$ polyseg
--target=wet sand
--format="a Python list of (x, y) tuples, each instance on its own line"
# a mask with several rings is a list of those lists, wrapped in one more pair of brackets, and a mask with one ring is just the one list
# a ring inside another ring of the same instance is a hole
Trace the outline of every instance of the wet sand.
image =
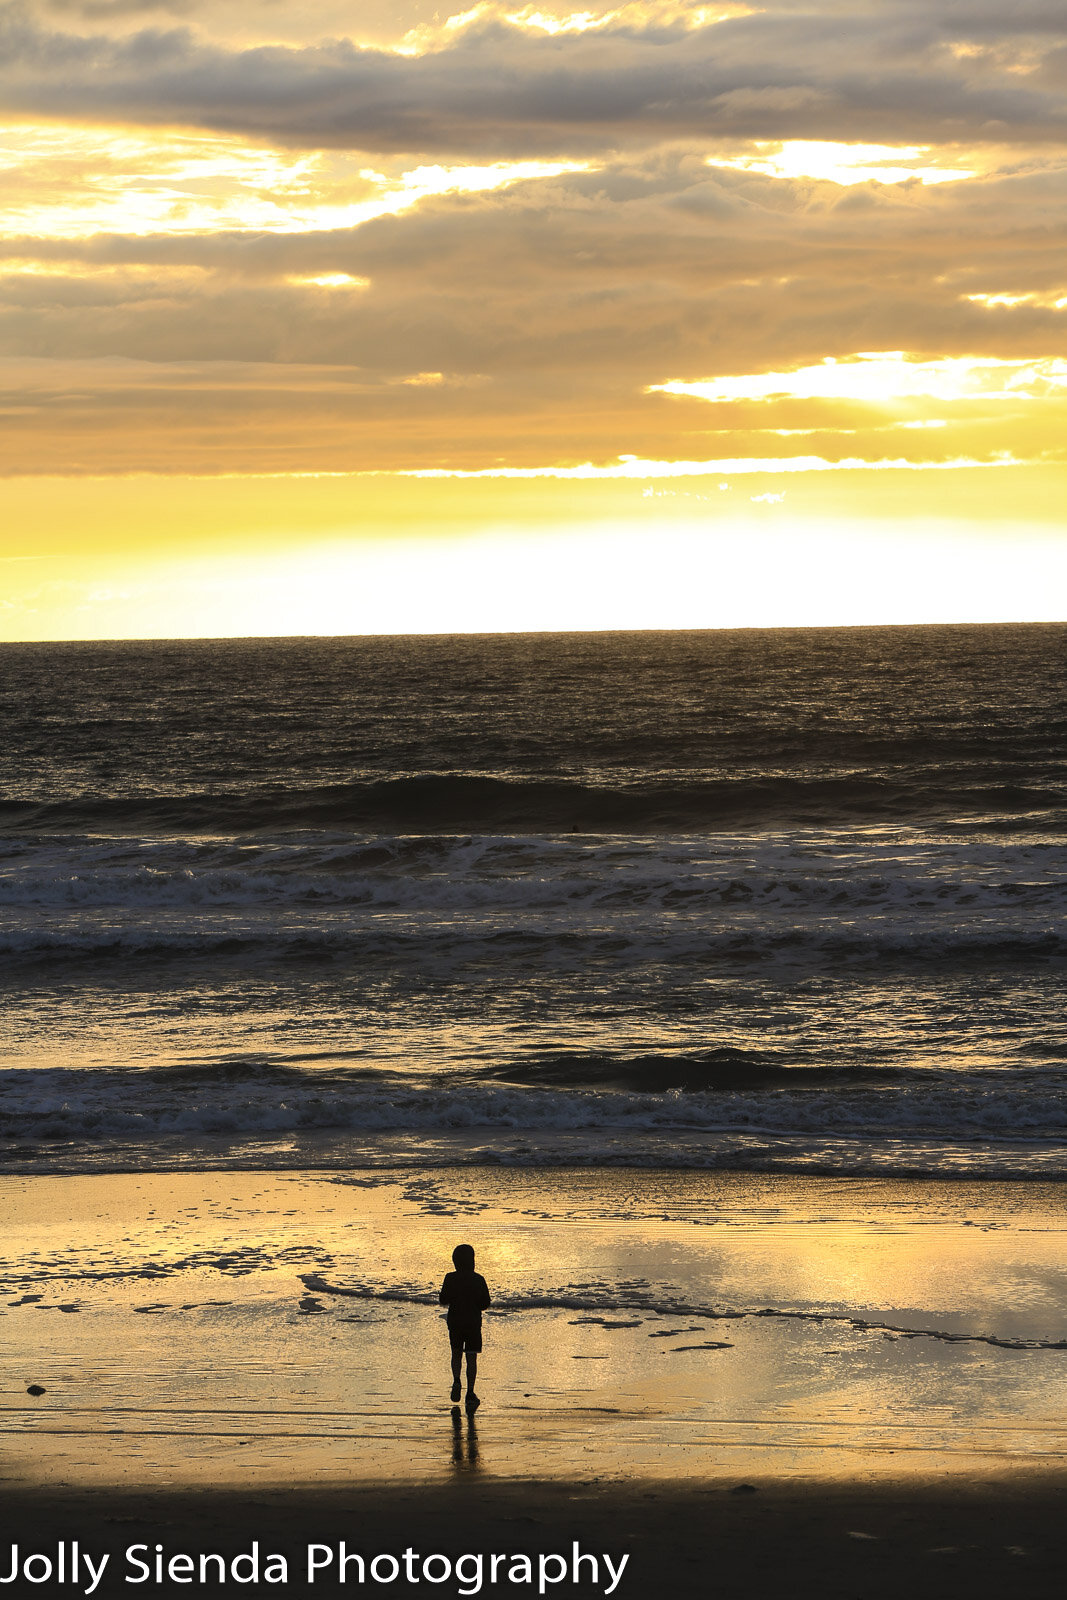
[[(1056, 1186), (784, 1179), (673, 1173), (451, 1172), (353, 1175), (216, 1172), (4, 1179), (0, 1508), (0, 1579), (8, 1573), (10, 1539), (42, 1552), (74, 1537), (114, 1553), (104, 1593), (138, 1592), (116, 1576), (128, 1543), (177, 1551), (279, 1549), (290, 1559), (287, 1587), (246, 1585), (239, 1592), (301, 1592), (305, 1544), (347, 1538), (349, 1550), (470, 1552), (592, 1550), (631, 1554), (619, 1594), (833, 1594), (1054, 1594), (1063, 1588), (1067, 1460), (1067, 1226)], [(432, 1292), (459, 1237), (473, 1242), (495, 1295), (479, 1386), (484, 1402), (472, 1424), (448, 1404), (447, 1344)], [(17, 1579), (6, 1594), (65, 1590)], [(537, 1593), (512, 1581), (482, 1593)], [(327, 1571), (309, 1592), (338, 1589)]]

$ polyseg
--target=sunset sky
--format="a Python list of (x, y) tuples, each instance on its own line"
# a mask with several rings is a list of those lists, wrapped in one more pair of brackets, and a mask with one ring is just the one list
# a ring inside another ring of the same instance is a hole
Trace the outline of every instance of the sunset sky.
[(770, 0), (770, 4), (477, 5), (462, 12), (425, 0), (17, 0), (0, 6), (0, 639), (1047, 619), (1067, 618), (1067, 12), (1061, 0)]

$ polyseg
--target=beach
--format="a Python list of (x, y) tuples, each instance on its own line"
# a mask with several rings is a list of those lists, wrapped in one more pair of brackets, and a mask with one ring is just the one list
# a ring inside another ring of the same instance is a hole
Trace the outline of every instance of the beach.
[[(1067, 1456), (1067, 1078), (1061, 628), (1001, 627), (494, 638), (234, 641), (12, 647), (7, 659), (13, 759), (0, 807), (0, 936), (4, 1071), (0, 1075), (1, 1588), (13, 1595), (85, 1592), (88, 1560), (112, 1552), (94, 1593), (237, 1588), (290, 1591), (337, 1589), (342, 1553), (380, 1564), (362, 1586), (465, 1593), (457, 1558), (516, 1558), (477, 1592), (504, 1595), (555, 1591), (658, 1595), (1059, 1595)], [(472, 1244), (491, 1291), (475, 1414), (455, 1410), (439, 1287), (459, 1242)], [(395, 1571), (410, 1548), (450, 1563)]]
[(0, 1600), (198, 1593), (412, 1595), (419, 1600), (1067, 1600), (1067, 226), (1067, 0), (1012, 7), (987, 0), (607, 0), (463, 0), (0, 0), (0, 994)]
[[(544, 1173), (453, 1169), (372, 1173), (227, 1171), (4, 1178), (4, 1513), (35, 1549), (77, 1536), (121, 1554), (138, 1539), (173, 1550), (276, 1548), (294, 1564), (308, 1542), (398, 1553), (415, 1539), (442, 1551), (573, 1548), (631, 1553), (621, 1592), (652, 1591), (668, 1570), (671, 1593), (707, 1593), (710, 1565), (722, 1592), (751, 1592), (751, 1574), (806, 1594), (794, 1566), (799, 1552), (827, 1578), (880, 1594), (908, 1564), (932, 1592), (994, 1593), (994, 1579), (1032, 1585), (1054, 1571), (1067, 1466), (1067, 1346), (1062, 1321), (1067, 1235), (1056, 1185), (828, 1179), (658, 1172)], [(475, 1418), (453, 1412), (448, 1400), (447, 1344), (434, 1293), (458, 1238), (473, 1241), (492, 1288)]]

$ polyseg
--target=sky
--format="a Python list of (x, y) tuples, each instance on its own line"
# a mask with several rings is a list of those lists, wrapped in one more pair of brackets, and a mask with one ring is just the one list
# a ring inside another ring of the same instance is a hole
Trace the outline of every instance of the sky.
[(0, 640), (1044, 620), (1067, 618), (1067, 8), (1052, 0), (789, 0), (711, 5), (643, 0), (573, 11), (565, 0), (455, 8), (417, 0), (0, 0)]

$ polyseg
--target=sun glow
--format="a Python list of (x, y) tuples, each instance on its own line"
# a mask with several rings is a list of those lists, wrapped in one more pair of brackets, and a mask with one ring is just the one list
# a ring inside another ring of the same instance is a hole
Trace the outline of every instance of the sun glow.
[(299, 287), (343, 288), (348, 289), (355, 288), (364, 289), (370, 286), (370, 279), (341, 272), (330, 272), (316, 275), (301, 275), (291, 274), (287, 276), (286, 282)]
[(244, 231), (281, 234), (353, 228), (380, 217), (401, 214), (434, 197), (499, 190), (519, 182), (588, 170), (590, 163), (577, 161), (502, 161), (479, 165), (423, 165), (393, 174), (368, 169), (359, 153), (320, 151), (295, 157), (231, 137), (185, 133), (134, 134), (127, 131), (16, 124), (0, 128), (0, 168), (10, 195), (0, 214), (0, 231), (10, 236), (47, 236), (54, 239), (82, 239), (101, 232), (134, 236)]
[[(467, 0), (435, 10), (433, 0), (312, 0), (304, 9), (234, 0), (43, 0), (22, 9), (0, 52), (0, 634), (55, 637), (530, 626), (662, 626), (868, 617), (854, 594), (824, 612), (797, 580), (781, 606), (757, 604), (772, 544), (722, 601), (715, 583), (754, 531), (797, 539), (796, 567), (811, 571), (823, 524), (850, 530), (832, 557), (853, 565), (876, 524), (970, 526), (977, 547), (995, 522), (1003, 568), (1014, 570), (1022, 520), (1062, 541), (1067, 467), (1067, 289), (1060, 246), (1067, 196), (1044, 77), (1029, 86), (1002, 52), (1022, 39), (1005, 11), (1003, 37), (956, 65), (936, 17), (901, 32), (891, 0), (817, 7), (706, 0)], [(675, 547), (677, 606), (648, 599), (637, 576), (624, 598), (599, 604), (624, 549), (646, 573), (680, 515), (700, 519), (718, 554), (706, 570), (698, 540)], [(938, 616), (1023, 615), (1026, 581), (1039, 608), (1052, 603), (1045, 548), (1037, 542), (1017, 593), (999, 579), (955, 609), (947, 576)], [(332, 539), (361, 549), (315, 559), (315, 592), (297, 605), (303, 556)], [(449, 539), (478, 606), (452, 594), (449, 562), (427, 552)], [(923, 552), (911, 544), (896, 620), (909, 616)], [(525, 603), (541, 540), (555, 551), (541, 599)], [(419, 600), (403, 573), (416, 563), (437, 574)], [(971, 561), (963, 532), (955, 542), (961, 584)], [(690, 606), (695, 571), (708, 574), (700, 605)]]
[[(860, 541), (851, 523), (790, 517), (781, 490), (746, 496), (743, 514), (637, 527), (622, 524), (566, 525), (529, 534), (503, 530), (478, 536), (304, 545), (298, 552), (217, 553), (170, 562), (128, 562), (111, 572), (100, 566), (91, 578), (68, 563), (61, 578), (25, 567), (0, 618), (0, 637), (19, 637), (29, 616), (39, 635), (61, 638), (316, 635), (849, 624), (1055, 617), (1067, 575), (1067, 552), (1024, 524), (1013, 530), (1019, 561), (1006, 568), (997, 540), (976, 541), (967, 527), (925, 519), (870, 525)], [(1048, 573), (1051, 586), (1036, 592), (1027, 575), (1035, 563)]]
[(789, 473), (953, 470), (1026, 465), (1007, 451), (996, 451), (983, 460), (970, 457), (918, 461), (902, 458), (869, 459), (854, 457), (832, 460), (819, 456), (745, 457), (702, 460), (650, 460), (628, 455), (611, 464), (582, 463), (574, 465), (506, 466), (466, 470), (440, 467), (413, 469), (397, 475), (416, 478), (503, 479), (641, 480), (645, 479)]
[(1047, 357), (1033, 360), (987, 357), (957, 357), (928, 360), (910, 358), (904, 351), (861, 352), (846, 358), (825, 357), (822, 362), (793, 370), (725, 376), (692, 382), (680, 380), (649, 386), (646, 392), (690, 397), (712, 402), (794, 400), (847, 400), (878, 404), (922, 398), (948, 402), (974, 399), (1027, 401), (1067, 387), (1067, 359)]
[(1019, 293), (971, 293), (961, 296), (964, 300), (977, 304), (987, 309), (999, 308), (1032, 307), (1039, 309), (1062, 310), (1067, 309), (1067, 292), (1061, 290), (1048, 293), (1034, 291)]
[(931, 146), (890, 146), (810, 140), (755, 141), (754, 153), (734, 157), (708, 156), (707, 165), (757, 172), (779, 178), (810, 178), (845, 186), (871, 182), (893, 185), (917, 179), (923, 186), (958, 181), (977, 176), (976, 167), (940, 165), (930, 159)]
[[(601, 12), (583, 11), (554, 15), (532, 6), (504, 13), (506, 20), (515, 26), (542, 31), (551, 35), (617, 27), (647, 27), (651, 25), (666, 26), (679, 23), (689, 29), (698, 29), (734, 18), (753, 14), (753, 8), (743, 4), (689, 7), (671, 3), (650, 4), (647, 0), (637, 0), (633, 3)], [(486, 5), (466, 14), (467, 18), (494, 9)]]
[(738, 0), (734, 3), (693, 6), (674, 0), (639, 0), (602, 10), (578, 10), (558, 13), (533, 4), (511, 9), (492, 0), (484, 0), (465, 10), (410, 29), (395, 48), (397, 53), (411, 56), (431, 52), (453, 41), (456, 35), (474, 26), (503, 23), (527, 32), (555, 37), (618, 29), (679, 28), (694, 31), (735, 18), (753, 15), (757, 9)]

